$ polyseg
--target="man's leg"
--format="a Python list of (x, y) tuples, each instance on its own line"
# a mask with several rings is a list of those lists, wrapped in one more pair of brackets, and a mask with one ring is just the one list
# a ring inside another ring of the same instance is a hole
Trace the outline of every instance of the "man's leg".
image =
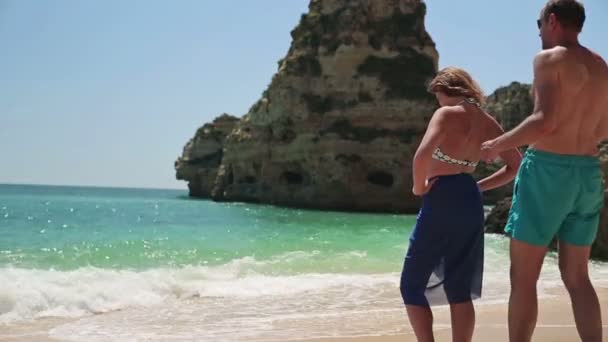
[(579, 335), (583, 342), (602, 342), (602, 323), (599, 302), (598, 298), (589, 278), (588, 271), (588, 266), (590, 246), (576, 246), (560, 240), (559, 247), (559, 265), (562, 278), (570, 296), (576, 324)]
[(537, 305), (537, 281), (539, 277), (543, 261), (547, 248), (532, 245), (519, 241), (515, 239), (511, 239), (510, 248), (511, 268), (510, 272), (511, 280), (511, 292), (509, 302), (508, 322), (509, 326), (509, 338), (511, 342), (530, 342), (536, 323), (538, 310)]

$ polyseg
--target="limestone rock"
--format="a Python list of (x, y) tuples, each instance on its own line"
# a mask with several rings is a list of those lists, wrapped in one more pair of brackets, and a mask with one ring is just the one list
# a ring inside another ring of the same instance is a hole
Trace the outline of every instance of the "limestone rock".
[[(278, 70), (262, 96), (241, 119), (224, 141), (220, 162), (214, 159), (199, 170), (181, 166), (178, 170), (178, 178), (189, 180), (191, 195), (212, 198), (219, 201), (243, 201), (269, 203), (286, 206), (363, 211), (413, 212), (418, 209), (419, 199), (411, 194), (411, 160), (429, 119), (436, 107), (434, 97), (426, 91), (426, 85), (437, 71), (438, 55), (433, 42), (424, 27), (425, 5), (421, 0), (311, 0), (308, 10), (292, 33), (292, 44), (285, 58), (280, 61)], [(205, 156), (219, 156), (219, 140), (205, 137), (208, 147), (200, 149)], [(178, 160), (178, 165), (191, 164)]]
[(226, 137), (235, 127), (239, 119), (224, 113), (212, 122), (204, 125), (198, 129), (194, 137), (185, 145), (182, 155), (175, 161), (176, 177), (179, 180), (185, 180), (189, 182), (188, 184), (191, 196), (202, 197), (209, 197), (217, 176), (217, 172), (223, 156), (223, 145)]

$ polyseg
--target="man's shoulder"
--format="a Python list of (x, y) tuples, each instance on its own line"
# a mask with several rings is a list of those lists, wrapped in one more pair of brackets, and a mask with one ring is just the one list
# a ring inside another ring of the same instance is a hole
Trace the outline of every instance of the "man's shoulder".
[(608, 64), (607, 64), (605, 59), (598, 53), (588, 48), (587, 49), (594, 60), (600, 67), (600, 68), (605, 70), (608, 69)]
[(590, 54), (596, 58), (603, 60), (604, 60), (599, 53), (592, 49), (588, 47), (583, 47), (588, 51), (589, 51)]
[(535, 66), (543, 66), (556, 65), (564, 61), (567, 57), (567, 48), (561, 46), (557, 46), (552, 48), (543, 50), (537, 53), (535, 57), (534, 62)]

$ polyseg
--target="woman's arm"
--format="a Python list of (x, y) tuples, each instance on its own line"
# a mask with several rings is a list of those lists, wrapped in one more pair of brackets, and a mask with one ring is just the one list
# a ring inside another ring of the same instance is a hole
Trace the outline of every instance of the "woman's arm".
[(515, 177), (517, 173), (521, 159), (521, 155), (517, 149), (511, 149), (498, 154), (505, 162), (507, 164), (493, 174), (477, 182), (482, 192), (494, 189), (502, 186), (512, 181)]
[(441, 143), (444, 138), (447, 110), (440, 107), (433, 115), (429, 123), (424, 136), (414, 156), (412, 167), (413, 183), (413, 193), (416, 195), (423, 195), (427, 190), (427, 181), (426, 177), (428, 173), (428, 169), (431, 162), (433, 152)]

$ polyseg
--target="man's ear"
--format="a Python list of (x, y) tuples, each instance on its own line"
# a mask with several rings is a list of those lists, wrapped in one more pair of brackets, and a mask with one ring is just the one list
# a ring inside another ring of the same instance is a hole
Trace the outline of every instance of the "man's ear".
[(549, 26), (552, 30), (555, 30), (559, 24), (559, 22), (555, 14), (553, 13), (551, 13), (547, 19)]

